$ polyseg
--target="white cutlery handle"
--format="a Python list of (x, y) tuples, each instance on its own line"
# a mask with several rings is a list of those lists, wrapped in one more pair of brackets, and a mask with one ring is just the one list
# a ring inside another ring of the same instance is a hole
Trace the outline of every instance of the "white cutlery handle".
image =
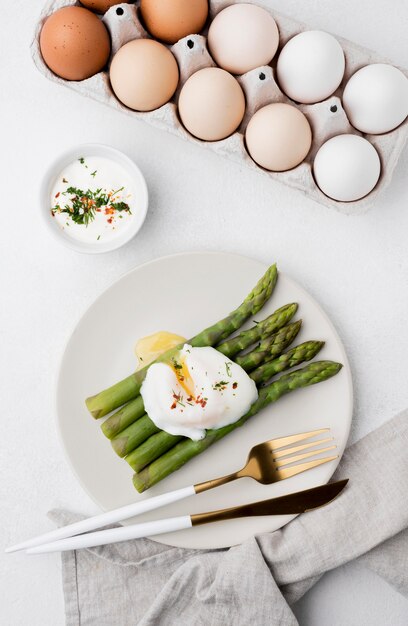
[(186, 498), (196, 493), (193, 485), (187, 487), (147, 499), (104, 513), (68, 525), (49, 532), (11, 547), (6, 550), (6, 552), (12, 552), (37, 546), (42, 544), (51, 542), (94, 530), (156, 509), (166, 505)]
[(27, 550), (27, 554), (34, 554), (54, 552), (60, 552), (69, 550), (86, 548), (103, 545), (117, 543), (123, 541), (185, 529), (192, 527), (191, 516), (183, 516), (127, 526), (99, 531), (88, 534), (76, 536), (31, 548)]

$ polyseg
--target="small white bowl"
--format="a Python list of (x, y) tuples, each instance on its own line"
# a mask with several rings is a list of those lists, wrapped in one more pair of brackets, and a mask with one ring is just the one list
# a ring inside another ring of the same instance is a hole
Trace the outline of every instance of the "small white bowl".
[[(45, 174), (40, 188), (40, 199), (41, 211), (46, 225), (50, 233), (68, 247), (79, 252), (92, 254), (109, 252), (121, 247), (130, 241), (140, 230), (145, 220), (148, 207), (148, 192), (145, 179), (141, 171), (130, 158), (120, 151), (107, 145), (99, 144), (83, 144), (75, 147), (63, 153), (50, 165)], [(84, 158), (93, 156), (104, 157), (114, 161), (123, 167), (134, 182), (138, 195), (138, 206), (133, 218), (130, 223), (128, 228), (116, 237), (108, 241), (100, 243), (84, 242), (76, 240), (69, 236), (65, 230), (61, 229), (51, 215), (51, 204), (50, 204), (52, 189), (58, 176), (66, 166), (78, 159), (78, 155)]]

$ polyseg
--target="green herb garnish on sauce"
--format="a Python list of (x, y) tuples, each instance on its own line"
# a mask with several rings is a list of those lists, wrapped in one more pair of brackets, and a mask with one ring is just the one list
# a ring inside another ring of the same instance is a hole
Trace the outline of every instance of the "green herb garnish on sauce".
[(66, 213), (70, 216), (74, 223), (87, 226), (94, 220), (97, 212), (103, 212), (107, 215), (112, 217), (117, 212), (126, 212), (132, 214), (128, 204), (122, 201), (118, 202), (112, 202), (116, 195), (124, 189), (123, 187), (110, 193), (108, 193), (100, 188), (94, 191), (89, 189), (85, 191), (71, 185), (62, 195), (68, 197), (71, 203), (63, 206), (58, 204), (51, 209), (52, 216), (62, 213)]

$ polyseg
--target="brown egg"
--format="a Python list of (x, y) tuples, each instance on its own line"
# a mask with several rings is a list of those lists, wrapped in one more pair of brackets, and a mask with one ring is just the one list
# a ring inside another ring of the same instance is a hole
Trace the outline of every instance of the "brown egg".
[(87, 9), (76, 6), (60, 8), (47, 19), (41, 31), (40, 40), (41, 53), (46, 64), (54, 73), (63, 78), (69, 80), (80, 81), (90, 77), (102, 70), (107, 63), (110, 53), (110, 37), (104, 24), (96, 15)]
[(81, 4), (85, 7), (96, 12), (103, 14), (107, 11), (113, 6), (120, 4), (129, 3), (130, 0), (80, 0)]
[(208, 0), (141, 0), (140, 7), (141, 13), (146, 27), (152, 36), (165, 42), (172, 44), (184, 37), (191, 34), (199, 34), (204, 27), (208, 14)]
[(149, 111), (159, 108), (170, 100), (177, 88), (179, 77), (178, 65), (175, 58), (168, 48), (156, 41), (149, 39), (137, 39), (129, 42), (120, 48), (112, 60), (110, 71), (110, 79), (113, 91), (118, 99), (129, 108), (139, 111)]

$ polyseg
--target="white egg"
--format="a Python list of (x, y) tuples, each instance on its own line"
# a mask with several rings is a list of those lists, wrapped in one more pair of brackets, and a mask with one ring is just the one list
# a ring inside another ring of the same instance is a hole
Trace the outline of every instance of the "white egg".
[(343, 106), (351, 124), (362, 132), (372, 134), (386, 133), (394, 129), (404, 121), (408, 114), (408, 78), (398, 69), (388, 64), (373, 64), (364, 67), (357, 71), (347, 82), (343, 95)]
[(365, 139), (359, 136), (350, 134), (336, 135), (323, 144), (316, 155), (313, 166), (315, 180), (321, 191), (331, 198), (338, 201), (356, 201), (370, 193), (375, 186), (380, 176), (381, 167), (379, 155), (373, 145)]
[(171, 364), (163, 363), (156, 363), (150, 366), (141, 389), (141, 393), (147, 414), (157, 427), (173, 435), (185, 436), (195, 440), (203, 439), (207, 429), (217, 429), (235, 422), (245, 414), (258, 397), (258, 393), (255, 383), (242, 368), (212, 347), (194, 348), (186, 344)]
[(277, 75), (279, 84), (284, 93), (293, 100), (297, 102), (307, 104), (319, 102), (331, 96), (339, 86), (343, 78), (345, 67), (345, 59), (343, 51), (338, 41), (331, 35), (322, 31), (305, 31), (290, 39), (283, 48), (279, 56), (277, 66)]

